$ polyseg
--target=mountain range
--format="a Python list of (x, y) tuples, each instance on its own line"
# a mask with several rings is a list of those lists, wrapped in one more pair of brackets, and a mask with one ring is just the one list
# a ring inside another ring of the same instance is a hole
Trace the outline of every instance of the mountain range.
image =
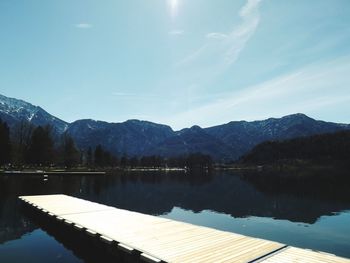
[(71, 135), (80, 149), (85, 150), (89, 147), (94, 147), (99, 144), (111, 152), (120, 156), (125, 154), (131, 156), (160, 155), (166, 157), (182, 155), (198, 152), (210, 155), (217, 161), (226, 161), (235, 160), (248, 152), (257, 145), (265, 141), (283, 140), (350, 129), (350, 125), (322, 121), (313, 119), (301, 113), (289, 115), (281, 118), (271, 118), (259, 121), (234, 121), (224, 124), (207, 128), (196, 126), (175, 131), (170, 126), (139, 120), (130, 120), (120, 123), (112, 123), (88, 119), (78, 120), (71, 123), (66, 122), (50, 114), (40, 107), (21, 100), (10, 98), (0, 95), (0, 118), (12, 128), (20, 121), (27, 121), (35, 125), (51, 125), (57, 135), (66, 132)]

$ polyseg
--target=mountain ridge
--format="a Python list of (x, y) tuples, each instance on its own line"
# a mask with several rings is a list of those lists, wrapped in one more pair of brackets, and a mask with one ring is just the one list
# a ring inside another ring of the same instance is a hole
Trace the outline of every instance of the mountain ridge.
[(65, 131), (68, 127), (68, 123), (50, 114), (43, 109), (39, 106), (36, 106), (23, 100), (12, 98), (7, 97), (0, 94), (0, 118), (9, 123), (10, 128), (16, 123), (22, 121), (27, 121), (31, 123), (36, 126), (49, 124), (52, 125), (57, 133), (61, 133)]
[(37, 126), (49, 124), (53, 126), (55, 131), (59, 134), (66, 132), (71, 135), (80, 149), (85, 151), (90, 147), (94, 147), (100, 144), (108, 150), (117, 155), (137, 156), (158, 155), (169, 157), (199, 152), (211, 155), (216, 161), (225, 161), (236, 160), (259, 144), (265, 141), (283, 140), (350, 129), (350, 125), (322, 121), (313, 119), (302, 113), (288, 115), (281, 118), (269, 118), (265, 120), (250, 121), (233, 121), (223, 124), (205, 128), (195, 125), (189, 128), (174, 131), (170, 126), (143, 120), (132, 119), (117, 123), (88, 119), (83, 119), (68, 123), (50, 114), (40, 107), (21, 100), (0, 95), (0, 118), (7, 122), (11, 128), (21, 121), (28, 121)]

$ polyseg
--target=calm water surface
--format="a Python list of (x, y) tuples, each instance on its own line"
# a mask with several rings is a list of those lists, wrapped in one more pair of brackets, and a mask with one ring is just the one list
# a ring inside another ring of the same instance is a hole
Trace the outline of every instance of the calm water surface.
[(333, 171), (328, 171), (321, 174), (303, 174), (291, 175), (249, 172), (217, 172), (210, 174), (161, 173), (157, 172), (128, 173), (100, 176), (50, 176), (46, 182), (41, 176), (16, 175), (6, 176), (0, 174), (0, 262), (92, 262), (91, 257), (77, 247), (76, 243), (60, 239), (55, 233), (48, 231), (24, 212), (17, 200), (18, 195), (63, 193), (121, 208), (211, 227), (218, 229), (276, 241), (299, 247), (320, 250), (350, 258), (350, 183), (349, 176)]

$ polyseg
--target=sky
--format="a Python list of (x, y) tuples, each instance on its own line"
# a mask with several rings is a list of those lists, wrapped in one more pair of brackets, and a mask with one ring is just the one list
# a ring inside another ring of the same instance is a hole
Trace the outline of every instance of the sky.
[(141, 119), (170, 125), (175, 130), (196, 125), (207, 127), (237, 120), (257, 120), (297, 113), (304, 113), (316, 119), (338, 122), (350, 123), (350, 1), (346, 0), (185, 0), (49, 0), (0, 0), (0, 94), (21, 99), (40, 106), (53, 115), (69, 122), (86, 118), (115, 122), (120, 122), (130, 119)]

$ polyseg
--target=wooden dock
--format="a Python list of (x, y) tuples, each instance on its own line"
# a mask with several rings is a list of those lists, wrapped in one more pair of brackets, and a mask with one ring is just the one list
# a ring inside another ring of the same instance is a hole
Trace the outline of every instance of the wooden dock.
[(172, 220), (116, 208), (65, 195), (42, 195), (40, 196), (26, 196), (18, 197), (24, 202), (43, 213), (53, 220), (61, 221), (69, 227), (73, 227), (79, 231), (85, 231), (87, 235), (99, 237), (101, 241), (127, 253), (139, 255), (141, 260), (147, 262), (252, 262), (276, 263), (285, 262), (318, 262), (341, 263), (350, 263), (350, 259), (342, 258), (330, 254), (292, 247), (279, 243), (199, 226)]

